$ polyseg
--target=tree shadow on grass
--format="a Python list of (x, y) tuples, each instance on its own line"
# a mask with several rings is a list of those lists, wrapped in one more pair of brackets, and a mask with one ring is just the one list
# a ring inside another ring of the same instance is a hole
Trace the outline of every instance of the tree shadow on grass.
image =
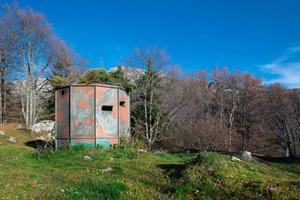
[(255, 156), (255, 158), (259, 158), (258, 159), (266, 162), (275, 163), (287, 164), (290, 163), (296, 163), (300, 164), (300, 159), (289, 157), (277, 157), (261, 156)]
[(271, 165), (271, 166), (279, 169), (285, 171), (299, 175), (300, 175), (300, 160), (299, 158), (285, 157), (278, 157), (260, 156), (254, 156), (255, 159), (266, 164)]
[(159, 168), (163, 170), (164, 174), (169, 178), (170, 182), (170, 184), (165, 184), (160, 186), (160, 188), (161, 192), (167, 194), (171, 195), (175, 194), (177, 189), (181, 184), (184, 172), (188, 166), (189, 164), (190, 163), (187, 163), (183, 164), (162, 164), (158, 165)]
[(184, 170), (186, 169), (188, 164), (161, 164), (157, 166), (162, 169), (164, 172), (170, 179), (174, 180), (182, 178)]

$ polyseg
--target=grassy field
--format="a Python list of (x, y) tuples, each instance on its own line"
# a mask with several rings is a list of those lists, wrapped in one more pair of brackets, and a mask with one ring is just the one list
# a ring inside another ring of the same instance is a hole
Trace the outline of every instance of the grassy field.
[[(209, 152), (204, 152), (197, 154), (142, 153), (138, 153), (134, 148), (123, 146), (113, 149), (86, 149), (80, 148), (59, 150), (50, 152), (39, 158), (34, 149), (24, 146), (24, 142), (37, 136), (28, 131), (22, 130), (16, 130), (15, 126), (2, 127), (8, 135), (14, 135), (17, 139), (17, 143), (7, 143), (7, 137), (0, 136), (0, 199), (300, 199), (300, 162), (292, 159), (278, 159), (262, 157), (255, 161), (232, 161), (230, 156)], [(90, 156), (93, 160), (84, 160), (84, 156)]]

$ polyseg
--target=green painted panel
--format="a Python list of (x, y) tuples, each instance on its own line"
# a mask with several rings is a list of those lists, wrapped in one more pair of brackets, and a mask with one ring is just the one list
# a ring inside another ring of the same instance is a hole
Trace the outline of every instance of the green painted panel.
[(96, 139), (96, 141), (97, 147), (99, 145), (105, 148), (109, 148), (111, 146), (110, 142), (106, 139)]
[(95, 147), (95, 142), (93, 141), (82, 141), (78, 140), (80, 141), (75, 140), (71, 140), (71, 144), (72, 146), (76, 146), (91, 147)]

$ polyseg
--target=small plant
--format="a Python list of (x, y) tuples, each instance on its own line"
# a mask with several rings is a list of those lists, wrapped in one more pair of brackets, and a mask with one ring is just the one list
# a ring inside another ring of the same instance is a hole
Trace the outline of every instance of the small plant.
[[(35, 142), (36, 152), (37, 158), (39, 159), (43, 157), (46, 157), (49, 153), (53, 153), (54, 148), (54, 144), (55, 138), (53, 137), (49, 137), (48, 139), (44, 140), (36, 140)], [(50, 132), (49, 135), (51, 136)], [(30, 141), (33, 142), (34, 142), (34, 141)]]
[(66, 86), (70, 84), (70, 81), (66, 78), (61, 76), (57, 76), (57, 74), (55, 77), (54, 75), (50, 81), (51, 85), (55, 88), (60, 88)]
[(136, 151), (132, 142), (121, 139), (120, 142), (121, 143), (117, 145), (113, 145), (113, 149), (115, 154), (116, 154), (116, 157), (124, 157), (132, 159), (137, 157), (137, 155)]
[(216, 163), (221, 160), (222, 156), (221, 158), (220, 154), (213, 152), (203, 152), (199, 153), (196, 157), (192, 162), (192, 163), (197, 164), (205, 164), (212, 165)]

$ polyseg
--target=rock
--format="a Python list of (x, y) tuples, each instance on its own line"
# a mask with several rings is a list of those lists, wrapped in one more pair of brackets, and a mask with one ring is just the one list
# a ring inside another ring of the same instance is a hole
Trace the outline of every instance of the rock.
[(51, 132), (49, 132), (46, 139), (49, 140), (54, 140), (55, 138), (54, 134), (53, 136)]
[(0, 136), (5, 136), (5, 132), (1, 130), (0, 131)]
[(121, 66), (114, 67), (109, 69), (109, 72), (113, 72), (119, 69), (121, 69), (123, 71), (124, 75), (124, 77), (128, 79), (131, 83), (135, 83), (145, 72), (145, 70), (140, 68), (132, 68), (124, 66), (121, 65)]
[(110, 157), (110, 161), (113, 161), (114, 160), (113, 157)]
[(31, 130), (34, 132), (38, 132), (36, 133), (43, 132), (51, 132), (54, 128), (55, 122), (53, 121), (47, 120), (43, 120), (45, 121), (42, 121), (31, 126)]
[(89, 156), (84, 156), (84, 160), (88, 161), (93, 159)]
[(114, 170), (110, 167), (105, 168), (107, 169), (102, 169), (102, 172), (110, 172)]
[(156, 150), (155, 149), (154, 154), (162, 154), (167, 152), (160, 150)]
[(240, 161), (242, 160), (234, 156), (232, 156), (231, 160), (234, 161)]
[(146, 150), (142, 149), (138, 149), (138, 152), (143, 153), (148, 152)]
[(36, 137), (36, 140), (41, 140), (45, 141), (45, 137), (43, 136), (38, 136), (40, 137)]
[(11, 136), (10, 136), (8, 140), (8, 141), (12, 143), (16, 143), (16, 138)]
[(252, 155), (251, 157), (251, 152), (245, 151), (242, 153), (242, 158), (245, 160), (253, 160)]

